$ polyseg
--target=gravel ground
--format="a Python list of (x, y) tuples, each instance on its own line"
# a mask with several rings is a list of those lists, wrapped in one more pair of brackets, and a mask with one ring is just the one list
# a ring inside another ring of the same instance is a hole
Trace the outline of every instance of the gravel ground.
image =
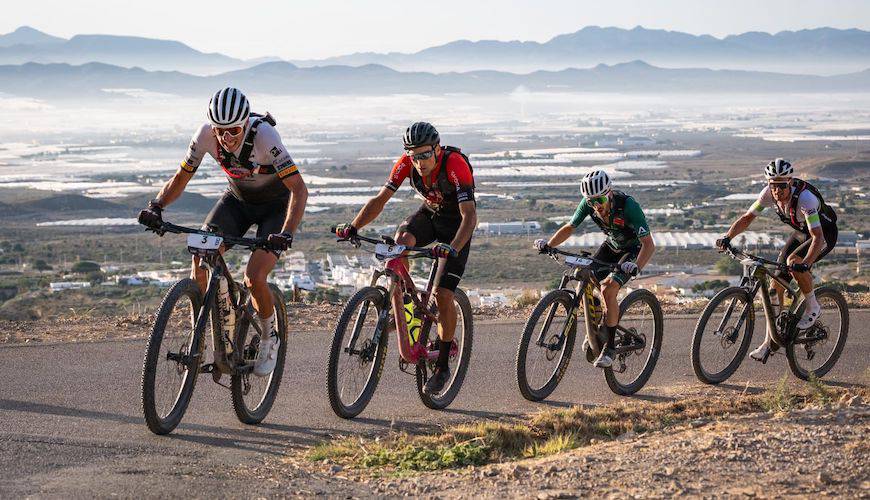
[[(761, 413), (708, 422), (701, 420), (663, 431), (641, 435), (626, 435), (617, 440), (597, 443), (572, 451), (544, 458), (452, 471), (411, 475), (403, 477), (369, 477), (328, 464), (309, 465), (288, 458), (283, 467), (273, 466), (268, 476), (276, 487), (284, 487), (288, 495), (324, 494), (331, 496), (419, 496), (435, 498), (573, 498), (583, 496), (614, 498), (650, 497), (665, 498), (680, 496), (711, 498), (736, 497), (801, 497), (870, 498), (870, 407), (856, 396), (838, 405), (810, 408), (782, 413)], [(290, 463), (294, 465), (290, 476), (282, 476)]]

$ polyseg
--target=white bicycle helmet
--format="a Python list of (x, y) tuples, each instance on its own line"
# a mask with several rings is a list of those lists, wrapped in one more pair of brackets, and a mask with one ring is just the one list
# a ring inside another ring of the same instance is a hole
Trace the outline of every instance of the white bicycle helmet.
[(215, 93), (210, 100), (208, 111), (208, 118), (213, 126), (221, 128), (227, 128), (245, 125), (250, 115), (250, 106), (248, 101), (244, 94), (237, 89), (231, 87), (227, 87)]
[(791, 177), (794, 171), (792, 165), (786, 160), (782, 158), (778, 158), (771, 161), (765, 168), (765, 177), (768, 179), (786, 177)]
[(600, 196), (610, 192), (612, 185), (608, 175), (602, 170), (595, 170), (586, 174), (582, 179), (580, 185), (580, 190), (582, 195), (587, 198)]

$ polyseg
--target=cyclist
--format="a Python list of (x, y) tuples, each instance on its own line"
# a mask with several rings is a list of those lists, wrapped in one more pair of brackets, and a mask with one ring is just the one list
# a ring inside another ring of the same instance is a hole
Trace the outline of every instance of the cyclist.
[(470, 249), (470, 241), (477, 222), (473, 175), (466, 157), (456, 148), (441, 145), (439, 133), (431, 123), (415, 122), (406, 129), (403, 138), (405, 152), (395, 164), (385, 185), (376, 196), (369, 200), (350, 223), (337, 226), (336, 235), (341, 238), (353, 237), (357, 231), (377, 218), (388, 201), (407, 178), (411, 185), (424, 200), (422, 206), (399, 226), (395, 239), (398, 244), (410, 246), (425, 246), (435, 241), (439, 242), (432, 249), (433, 257), (448, 257), (442, 279), (436, 291), (436, 300), (439, 313), (438, 334), (440, 340), (439, 353), (434, 374), (427, 382), (424, 391), (429, 394), (439, 394), (450, 377), (448, 359), (455, 331), (457, 316), (454, 301), (454, 293), (464, 272)]
[[(604, 368), (612, 366), (615, 333), (619, 318), (617, 295), (620, 289), (628, 280), (648, 263), (656, 248), (645, 216), (638, 202), (632, 197), (613, 189), (608, 175), (603, 170), (596, 170), (586, 174), (581, 180), (580, 190), (583, 197), (570, 221), (559, 229), (549, 240), (539, 239), (534, 242), (534, 247), (542, 254), (566, 241), (587, 216), (606, 234), (607, 238), (594, 255), (595, 259), (615, 264), (625, 259), (613, 273), (610, 266), (597, 265), (594, 274), (599, 281), (605, 305), (605, 347), (594, 362), (594, 366)], [(584, 351), (589, 347), (584, 340)]]
[[(836, 213), (824, 201), (818, 189), (806, 181), (793, 177), (793, 167), (786, 159), (778, 158), (766, 165), (764, 172), (767, 183), (749, 210), (732, 224), (725, 236), (716, 241), (716, 246), (723, 251), (728, 248), (732, 239), (747, 229), (755, 218), (767, 207), (773, 206), (781, 221), (794, 228), (779, 255), (778, 261), (790, 265), (790, 272), (779, 270), (775, 274), (786, 281), (790, 281), (789, 274), (795, 279), (808, 304), (797, 326), (801, 330), (811, 327), (819, 317), (821, 307), (814, 294), (811, 267), (833, 249), (836, 244), (838, 234)], [(772, 336), (767, 332), (765, 341), (749, 355), (754, 359), (765, 362), (771, 351)], [(771, 294), (776, 307), (783, 303), (784, 288), (774, 280), (775, 294)]]
[[(264, 377), (275, 369), (279, 344), (274, 304), (266, 280), (282, 252), (291, 246), (294, 234), (303, 215), (308, 194), (304, 181), (274, 126), (276, 122), (268, 113), (264, 116), (251, 113), (249, 101), (240, 90), (228, 87), (216, 92), (210, 100), (207, 115), (209, 120), (194, 133), (187, 155), (174, 175), (161, 189), (157, 195), (139, 215), (139, 221), (150, 228), (162, 225), (162, 211), (180, 196), (208, 152), (226, 173), (229, 187), (205, 218), (203, 229), (241, 238), (253, 224), (257, 226), (257, 237), (266, 238), (270, 249), (253, 251), (246, 268), (244, 280), (251, 293), (252, 301), (262, 327), (262, 333), (253, 373)], [(192, 275), (204, 293), (207, 284), (207, 271), (199, 268), (199, 257), (193, 256)], [(225, 364), (225, 353), (215, 351), (215, 362)]]

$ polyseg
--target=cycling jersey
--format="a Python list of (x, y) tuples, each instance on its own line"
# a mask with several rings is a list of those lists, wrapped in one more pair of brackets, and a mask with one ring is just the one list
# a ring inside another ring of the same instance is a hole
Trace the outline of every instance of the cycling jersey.
[(474, 202), (474, 182), (471, 168), (461, 155), (443, 150), (438, 160), (436, 168), (428, 177), (425, 182), (419, 172), (415, 169), (409, 156), (403, 154), (394, 165), (385, 186), (392, 191), (396, 191), (406, 178), (410, 178), (412, 187), (424, 199), (426, 208), (440, 216), (454, 218), (460, 217), (459, 204), (465, 202)]
[(765, 186), (758, 198), (749, 209), (750, 214), (758, 215), (766, 208), (771, 206), (775, 207), (777, 214), (783, 222), (800, 232), (808, 234), (810, 229), (831, 226), (835, 226), (836, 220), (836, 215), (830, 207), (826, 205), (817, 190), (810, 184), (799, 179), (792, 179), (789, 198), (784, 206), (775, 200), (769, 186)]
[(245, 132), (247, 139), (256, 120), (258, 122), (250, 155), (246, 158), (238, 158), (244, 146), (243, 140), (236, 151), (228, 152), (220, 146), (210, 124), (204, 124), (193, 136), (187, 154), (180, 167), (191, 174), (196, 171), (207, 152), (225, 170), (229, 184), (229, 191), (240, 201), (256, 204), (267, 203), (280, 199), (289, 197), (289, 191), (282, 180), (298, 173), (297, 166), (284, 146), (276, 129), (270, 124), (253, 115), (249, 120)]
[(651, 235), (650, 230), (644, 214), (640, 206), (635, 199), (615, 189), (612, 193), (611, 204), (607, 221), (600, 218), (584, 197), (578, 206), (570, 221), (570, 225), (575, 228), (579, 226), (588, 215), (607, 236), (609, 244), (615, 249), (623, 250), (639, 245), (639, 238)]

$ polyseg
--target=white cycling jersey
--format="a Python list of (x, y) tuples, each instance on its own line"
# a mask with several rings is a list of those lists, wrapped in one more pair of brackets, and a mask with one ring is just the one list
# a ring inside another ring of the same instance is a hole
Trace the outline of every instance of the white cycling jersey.
[[(811, 228), (821, 227), (821, 223), (819, 213), (821, 206), (821, 201), (808, 188), (800, 193), (798, 200), (798, 209), (804, 217), (806, 221), (806, 227)], [(750, 208), (748, 212), (758, 215), (767, 207), (773, 207), (778, 204), (772, 194), (769, 186), (765, 186), (757, 199)], [(791, 196), (794, 192), (796, 188), (792, 185), (789, 197), (784, 204), (779, 204), (780, 211), (787, 213), (791, 200)]]
[[(243, 147), (244, 140), (235, 151), (227, 152), (221, 148), (210, 124), (203, 124), (192, 137), (187, 155), (181, 164), (181, 168), (192, 173), (199, 167), (206, 153), (212, 156), (223, 169), (227, 176), (230, 192), (241, 201), (256, 204), (265, 203), (289, 196), (289, 191), (282, 180), (298, 173), (298, 169), (289, 153), (284, 146), (276, 129), (264, 120), (258, 125), (248, 163), (238, 157)], [(244, 133), (246, 137), (255, 118), (252, 116), (249, 120)]]

